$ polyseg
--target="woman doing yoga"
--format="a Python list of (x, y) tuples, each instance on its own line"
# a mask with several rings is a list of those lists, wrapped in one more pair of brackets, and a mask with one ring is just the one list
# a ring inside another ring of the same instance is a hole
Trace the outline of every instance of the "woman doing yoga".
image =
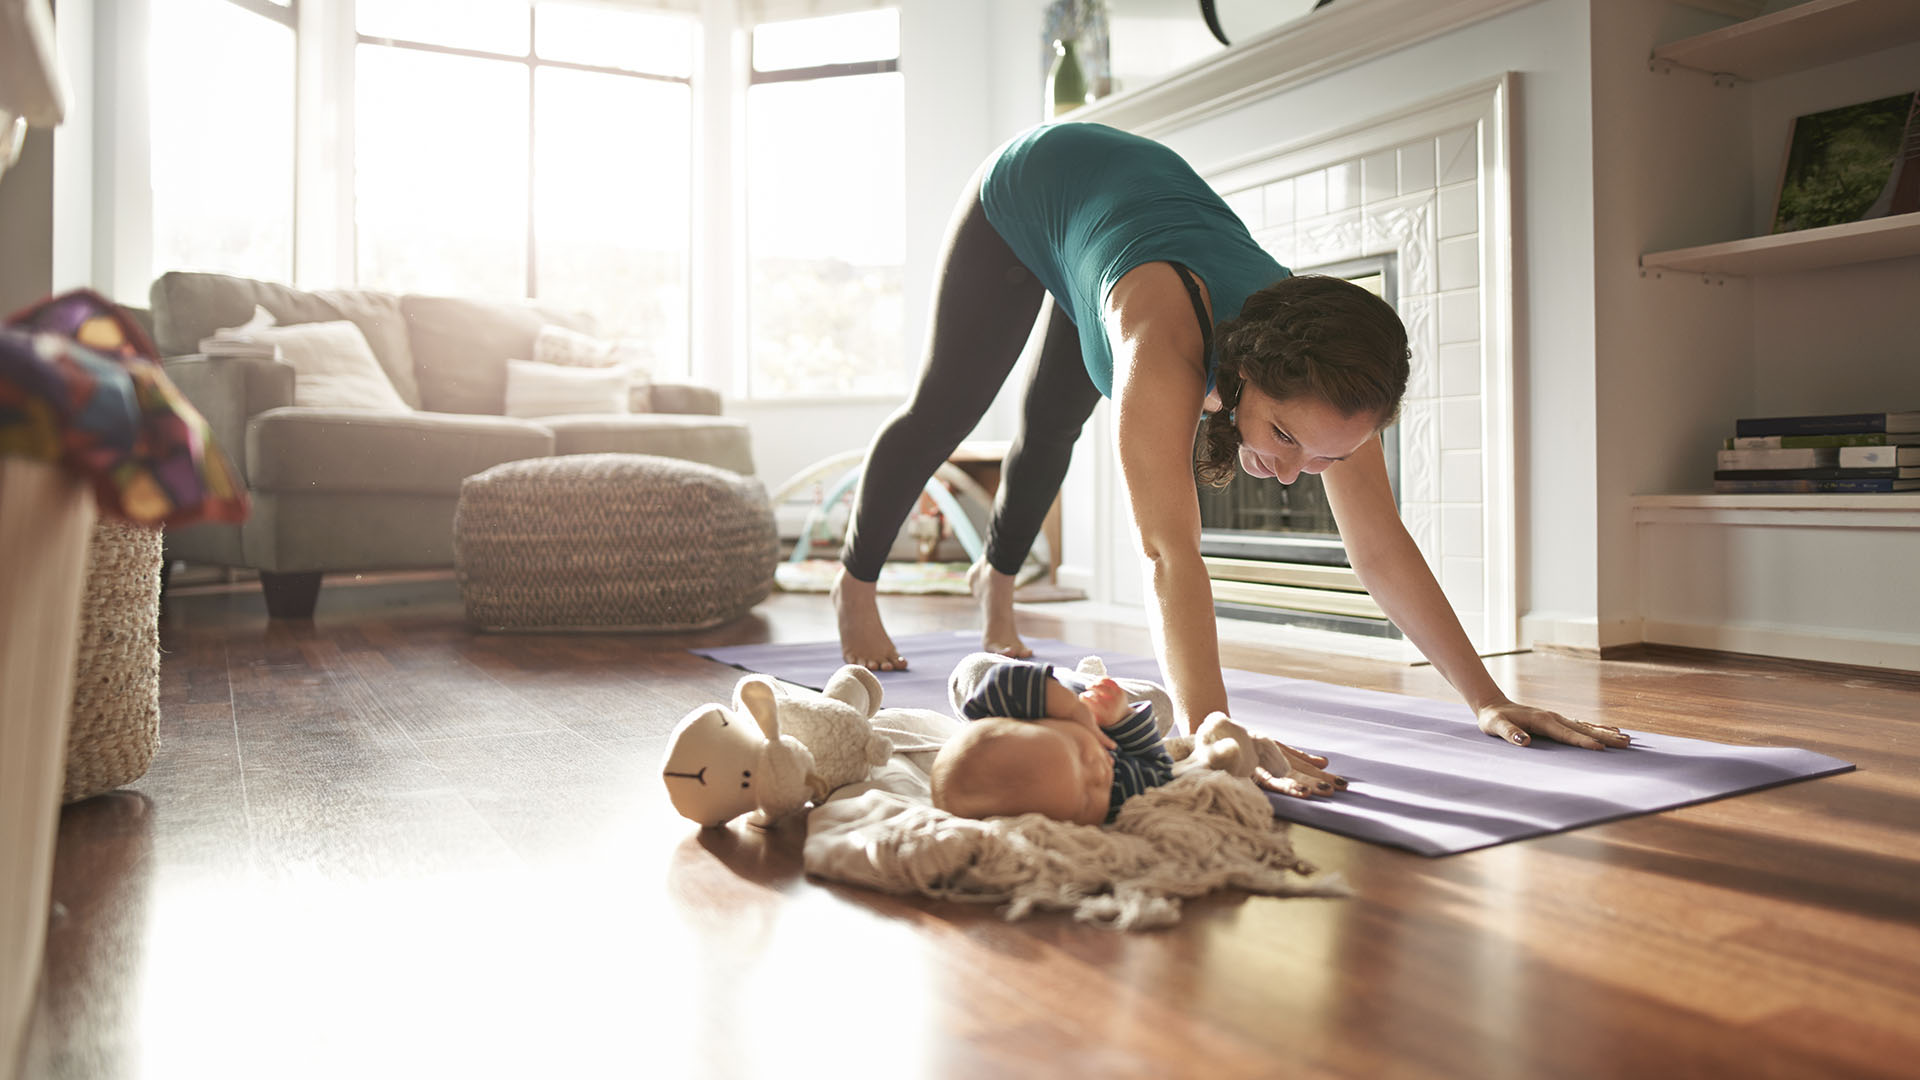
[[(844, 658), (880, 671), (906, 667), (882, 624), (874, 588), (882, 565), (922, 486), (984, 415), (1040, 319), (1044, 341), (1025, 390), (1019, 429), (1003, 467), (984, 560), (970, 575), (984, 615), (983, 647), (1012, 656), (1030, 655), (1014, 628), (1014, 579), (1064, 479), (1074, 442), (1101, 395), (1116, 405), (1115, 444), (1147, 586), (1149, 627), (1179, 723), (1192, 732), (1212, 712), (1228, 712), (1209, 582), (1202, 558), (1194, 454), (1195, 424), (1205, 414), (1198, 476), (1222, 484), (1238, 466), (1255, 479), (1291, 483), (1303, 472), (1321, 475), (1353, 569), (1380, 606), (1476, 711), (1482, 731), (1523, 746), (1535, 735), (1594, 749), (1628, 744), (1621, 732), (1509, 701), (1487, 672), (1401, 519), (1388, 480), (1379, 432), (1396, 416), (1408, 377), (1407, 333), (1390, 305), (1338, 277), (1294, 276), (1258, 246), (1235, 214), (1176, 153), (1154, 142), (1097, 124), (1060, 122), (1020, 135), (990, 157), (964, 192), (948, 235), (929, 326), (927, 362), (914, 396), (882, 426), (869, 451), (833, 594)], [(1326, 793), (1344, 785), (1313, 755), (1299, 754), (1291, 794)]]

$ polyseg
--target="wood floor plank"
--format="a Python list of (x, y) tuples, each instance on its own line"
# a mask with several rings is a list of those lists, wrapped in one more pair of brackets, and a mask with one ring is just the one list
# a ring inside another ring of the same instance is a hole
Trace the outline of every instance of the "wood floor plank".
[[(890, 897), (806, 878), (799, 863), (803, 823), (701, 831), (673, 813), (657, 786), (666, 733), (687, 710), (727, 696), (741, 672), (685, 653), (686, 645), (826, 639), (834, 625), (823, 597), (777, 595), (736, 625), (688, 636), (480, 634), (466, 625), (450, 578), (410, 574), (395, 591), (329, 582), (312, 623), (268, 623), (254, 592), (212, 589), (170, 597), (163, 624), (161, 751), (137, 791), (70, 806), (62, 818), (46, 988), (32, 1038), (30, 1077), (483, 1076), (1334, 1077), (1912, 1076), (1920, 1004), (1920, 681), (1700, 654), (1651, 652), (1616, 661), (1540, 653), (1494, 658), (1489, 667), (1518, 698), (1604, 723), (1699, 738), (1815, 749), (1856, 761), (1860, 771), (1436, 860), (1296, 826), (1296, 850), (1354, 885), (1351, 899), (1214, 896), (1192, 902), (1176, 928), (1118, 935), (1048, 916), (1007, 925), (990, 908)], [(1236, 666), (1448, 701), (1452, 692), (1432, 668), (1230, 644), (1225, 660)], [(1146, 651), (1145, 633), (1062, 604), (1022, 609), (1029, 631), (1107, 650)], [(972, 604), (953, 598), (888, 598), (896, 633), (968, 626)]]

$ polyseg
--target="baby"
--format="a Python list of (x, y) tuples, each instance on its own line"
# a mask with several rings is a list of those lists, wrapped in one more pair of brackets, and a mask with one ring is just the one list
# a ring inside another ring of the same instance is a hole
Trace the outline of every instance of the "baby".
[(1081, 677), (1040, 662), (1013, 661), (992, 665), (961, 709), (970, 723), (938, 752), (930, 771), (934, 806), (963, 817), (980, 818), (1036, 812), (1058, 820), (1094, 825), (1111, 821), (1126, 798), (1171, 781), (1173, 770), (1148, 703), (1129, 704), (1125, 691), (1111, 679), (1101, 679), (1081, 689)]

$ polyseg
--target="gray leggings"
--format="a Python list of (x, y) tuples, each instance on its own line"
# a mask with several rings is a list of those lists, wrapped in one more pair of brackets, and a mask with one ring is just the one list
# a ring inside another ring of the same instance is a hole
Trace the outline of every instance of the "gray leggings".
[(978, 174), (961, 198), (946, 241), (928, 330), (926, 363), (912, 398), (881, 427), (868, 452), (842, 557), (843, 566), (859, 581), (875, 581), (901, 527), (926, 482), (982, 418), (1015, 365), (1038, 319), (1045, 321), (1043, 346), (1026, 387), (1019, 428), (1003, 467), (986, 549), (988, 564), (1012, 576), (1025, 559), (1067, 472), (1073, 445), (1101, 396), (1085, 371), (1076, 328), (988, 221), (980, 204)]

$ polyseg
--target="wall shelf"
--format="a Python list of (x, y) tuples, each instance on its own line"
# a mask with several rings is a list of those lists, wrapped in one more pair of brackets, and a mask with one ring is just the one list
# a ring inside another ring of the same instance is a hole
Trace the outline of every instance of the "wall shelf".
[(1920, 491), (1877, 494), (1666, 494), (1633, 496), (1630, 501), (1640, 564), (1639, 633), (1649, 642), (1920, 672), (1920, 633), (1915, 632), (1913, 613), (1920, 604), (1920, 570), (1911, 557), (1920, 541)]
[(1892, 492), (1884, 493), (1778, 494), (1743, 494), (1687, 493), (1636, 495), (1631, 498), (1631, 513), (1637, 525), (1654, 523), (1732, 526), (1805, 526), (1822, 527), (1920, 529), (1920, 492)]
[[(1644, 254), (1639, 262), (1643, 269), (1743, 276), (1784, 273), (1861, 263), (1920, 254), (1920, 212), (1898, 216), (1653, 253)], [(1920, 2), (1909, 1), (1920, 12)]]
[[(1633, 531), (1633, 614), (1608, 627), (1607, 593), (1602, 593), (1602, 631), (1613, 638), (1920, 672), (1920, 638), (1912, 613), (1920, 608), (1920, 492), (1735, 494), (1680, 492), (1636, 495), (1601, 511), (1610, 528), (1624, 511)], [(1684, 310), (1644, 309), (1691, 331), (1737, 331), (1744, 321), (1756, 335), (1744, 359), (1731, 347), (1702, 370), (1672, 376), (1682, 399), (1657, 417), (1676, 433), (1662, 443), (1668, 454), (1698, 454), (1703, 448), (1684, 433), (1725, 421), (1739, 390), (1768, 385), (1773, 368), (1809, 348), (1807, 338), (1758, 339), (1788, 321), (1814, 339), (1817, 326), (1836, 352), (1863, 348), (1883, 353), (1882, 338), (1904, 343), (1913, 337), (1903, 325), (1913, 306), (1885, 305), (1871, 318), (1822, 319), (1821, 304), (1854, 290), (1895, 296), (1920, 252), (1920, 212), (1641, 254), (1641, 275), (1699, 281), (1811, 272), (1791, 289), (1749, 290), (1711, 302), (1689, 323)], [(1716, 86), (1764, 85), (1745, 94), (1704, 92), (1690, 79), (1668, 80), (1674, 93), (1667, 101), (1649, 90), (1641, 117), (1678, 157), (1658, 181), (1676, 188), (1667, 210), (1718, 195), (1734, 207), (1754, 177), (1723, 156), (1702, 154), (1688, 139), (1695, 125), (1715, 124), (1725, 133), (1780, 126), (1819, 96), (1812, 82), (1879, 87), (1883, 93), (1911, 89), (1909, 55), (1920, 40), (1920, 0), (1808, 0), (1650, 51), (1655, 73), (1682, 67), (1711, 75)], [(1767, 415), (1843, 411), (1820, 405), (1817, 375), (1769, 391)], [(1848, 400), (1870, 382), (1871, 367), (1841, 380)], [(1759, 3), (1727, 1), (1714, 10), (1753, 10)], [(1664, 201), (1647, 171), (1650, 207)], [(1650, 372), (1643, 386), (1653, 393), (1662, 376)], [(1685, 306), (1683, 298), (1663, 295), (1657, 303)], [(1852, 273), (1817, 273), (1850, 265), (1864, 268)], [(1706, 183), (1682, 200), (1678, 187)], [(1650, 464), (1639, 477), (1659, 485)], [(1654, 112), (1674, 108), (1674, 123)], [(1664, 220), (1649, 209), (1642, 222)]]
[(1810, 0), (1793, 7), (1655, 48), (1653, 60), (1715, 74), (1730, 74), (1745, 80), (1756, 81), (1836, 62), (1920, 40), (1920, 4), (1912, 0)]
[(1650, 494), (1633, 496), (1632, 503), (1635, 508), (1668, 508), (1821, 510), (1920, 511), (1920, 492), (1767, 494), (1728, 494), (1701, 492), (1694, 493)]

